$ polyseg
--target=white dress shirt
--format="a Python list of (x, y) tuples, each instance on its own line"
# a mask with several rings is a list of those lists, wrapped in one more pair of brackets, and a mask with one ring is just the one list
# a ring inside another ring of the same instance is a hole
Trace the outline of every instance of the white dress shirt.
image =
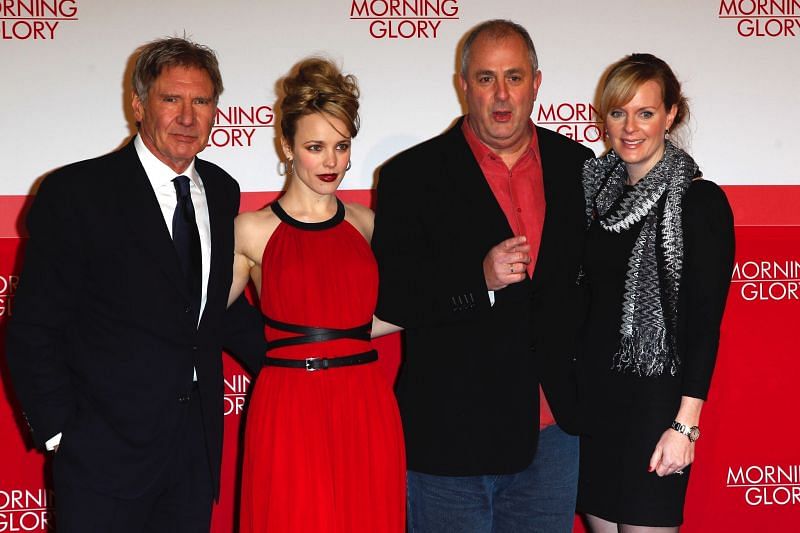
[(210, 221), (205, 191), (202, 181), (195, 168), (194, 159), (182, 174), (177, 174), (165, 164), (155, 157), (144, 144), (139, 135), (134, 138), (134, 146), (157, 198), (167, 229), (172, 237), (172, 221), (177, 202), (175, 188), (172, 180), (179, 175), (185, 175), (190, 178), (190, 191), (200, 238), (202, 265), (202, 289), (199, 319), (202, 315), (207, 299), (207, 289), (210, 270), (210, 248), (211, 244), (210, 229)]

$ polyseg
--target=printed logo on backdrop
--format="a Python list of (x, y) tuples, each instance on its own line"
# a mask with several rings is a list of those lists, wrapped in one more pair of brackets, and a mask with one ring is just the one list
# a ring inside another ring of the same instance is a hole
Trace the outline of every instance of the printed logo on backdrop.
[(739, 36), (747, 38), (756, 37), (763, 38), (796, 37), (800, 34), (800, 0), (720, 0), (718, 18), (734, 23)]
[(733, 287), (744, 301), (773, 301), (800, 300), (800, 261), (795, 260), (771, 261), (764, 260), (754, 261), (740, 261), (735, 263), (732, 278)]
[(246, 374), (234, 374), (229, 378), (223, 378), (224, 392), (224, 416), (230, 415), (237, 416), (241, 413), (244, 408), (247, 394), (251, 380)]
[(14, 295), (19, 282), (19, 275), (4, 275), (0, 274), (0, 322), (6, 317), (12, 316), (13, 312), (13, 307)]
[(44, 489), (31, 490), (11, 489), (0, 489), (0, 532), (43, 532), (52, 530), (55, 522), (53, 514), (54, 502), (54, 496), (53, 491)]
[(458, 0), (351, 0), (349, 16), (351, 20), (369, 21), (368, 30), (371, 37), (377, 39), (436, 39), (440, 34), (443, 23), (459, 19), (459, 9)]
[(757, 465), (729, 467), (727, 473), (726, 488), (730, 490), (741, 491), (743, 500), (748, 506), (800, 506), (800, 465)]
[[(265, 105), (251, 105), (249, 106), (230, 106), (218, 107), (216, 114), (214, 126), (209, 137), (208, 146), (223, 148), (230, 148), (251, 147), (256, 141), (256, 137), (265, 137), (257, 133), (261, 128), (274, 128), (274, 116), (273, 107)], [(266, 142), (272, 142), (271, 134)]]
[(78, 20), (78, 0), (0, 0), (0, 34), (3, 40), (55, 40), (63, 22), (72, 22)]
[(539, 104), (535, 122), (539, 125), (553, 129), (569, 138), (582, 143), (591, 143), (603, 141), (602, 122), (599, 118), (597, 109), (590, 103), (576, 102), (562, 102), (557, 104)]

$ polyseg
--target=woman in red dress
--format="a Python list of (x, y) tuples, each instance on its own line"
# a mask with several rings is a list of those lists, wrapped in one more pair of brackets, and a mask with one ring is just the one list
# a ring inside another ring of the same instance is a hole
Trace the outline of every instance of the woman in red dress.
[(373, 214), (367, 207), (339, 202), (335, 193), (350, 163), (351, 141), (358, 131), (358, 90), (354, 77), (342, 75), (330, 61), (314, 58), (301, 62), (283, 82), (285, 96), (281, 103), (281, 140), (287, 178), (286, 192), (280, 199), (260, 211), (244, 213), (237, 218), (232, 299), (240, 294), (250, 279), (255, 283), (266, 322), (265, 334), (269, 344), (265, 368), (260, 373), (248, 408), (244, 450), (240, 527), (242, 533), (259, 532), (403, 532), (405, 525), (405, 464), (402, 429), (391, 384), (377, 364), (369, 336), (389, 332), (393, 327), (372, 319), (377, 295), (377, 267), (369, 245), (373, 226)]

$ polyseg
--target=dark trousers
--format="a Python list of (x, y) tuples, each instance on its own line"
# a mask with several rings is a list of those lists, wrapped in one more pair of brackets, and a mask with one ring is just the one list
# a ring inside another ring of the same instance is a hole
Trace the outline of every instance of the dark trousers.
[(55, 478), (56, 521), (58, 533), (209, 533), (210, 525), (213, 491), (205, 440), (199, 396), (195, 390), (187, 404), (187, 409), (172, 458), (151, 488), (138, 498), (130, 499), (119, 498), (82, 487), (79, 480)]

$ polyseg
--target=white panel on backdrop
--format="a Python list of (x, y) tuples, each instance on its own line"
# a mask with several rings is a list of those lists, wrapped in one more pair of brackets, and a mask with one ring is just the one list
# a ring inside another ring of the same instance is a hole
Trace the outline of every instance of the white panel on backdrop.
[(544, 81), (533, 119), (588, 144), (598, 152), (604, 150), (592, 103), (597, 83), (606, 66), (626, 53), (648, 50), (671, 63), (691, 100), (692, 118), (682, 137), (708, 176), (723, 184), (800, 184), (800, 160), (792, 114), (800, 93), (800, 63), (797, 58), (800, 29), (800, 6), (795, 2), (760, 2), (729, 0), (650, 2), (611, 0), (606, 2), (497, 0), (490, 2), (474, 0), (319, 0), (279, 1), (144, 0), (133, 4), (100, 0), (6, 0), (0, 4), (0, 69), (3, 73), (3, 119), (0, 123), (0, 195), (28, 194), (38, 177), (63, 164), (113, 150), (131, 133), (127, 76), (135, 47), (160, 36), (184, 34), (217, 50), (227, 91), (221, 96), (219, 124), (204, 156), (221, 164), (237, 178), (245, 191), (278, 190), (284, 184), (276, 172), (275, 84), (297, 60), (311, 54), (326, 54), (358, 77), (362, 88), (362, 130), (354, 144), (353, 167), (342, 187), (349, 189), (370, 189), (376, 167), (400, 150), (442, 131), (461, 111), (455, 85), (457, 44), (469, 27), (486, 18), (503, 17), (519, 21), (532, 32), (539, 52)]

